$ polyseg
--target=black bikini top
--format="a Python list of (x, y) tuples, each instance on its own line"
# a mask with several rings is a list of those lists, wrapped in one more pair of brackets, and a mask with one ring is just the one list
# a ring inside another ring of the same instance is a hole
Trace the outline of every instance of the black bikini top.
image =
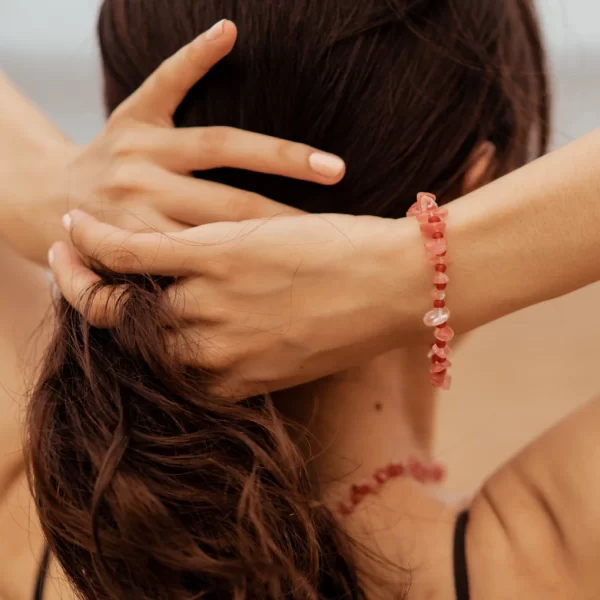
[(465, 539), (469, 516), (466, 510), (458, 516), (455, 527), (453, 556), (454, 568), (454, 576), (456, 595), (457, 600), (470, 600), (469, 588), (466, 555), (466, 548)]
[(34, 594), (34, 600), (43, 600), (43, 596), (46, 579), (49, 568), (50, 558), (50, 550), (47, 544), (44, 548), (43, 556), (39, 567), (37, 580), (35, 589)]
[[(456, 595), (457, 600), (470, 600), (466, 559), (465, 537), (468, 520), (468, 512), (464, 511), (458, 516), (455, 527), (453, 559), (454, 565), (454, 575)], [(50, 557), (49, 547), (46, 545), (40, 566), (34, 596), (34, 600), (43, 600), (43, 593), (49, 565)]]

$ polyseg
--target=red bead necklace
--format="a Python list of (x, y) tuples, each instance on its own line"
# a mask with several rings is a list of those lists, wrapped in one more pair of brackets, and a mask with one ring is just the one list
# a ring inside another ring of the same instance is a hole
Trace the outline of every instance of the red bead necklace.
[(431, 483), (440, 484), (446, 476), (446, 468), (439, 463), (422, 461), (416, 458), (412, 457), (405, 461), (393, 461), (385, 467), (377, 469), (369, 480), (361, 484), (351, 485), (347, 500), (340, 502), (337, 508), (338, 515), (345, 516), (352, 514), (356, 507), (366, 496), (378, 494), (381, 488), (387, 481), (400, 477), (410, 477), (421, 483), (427, 484)]

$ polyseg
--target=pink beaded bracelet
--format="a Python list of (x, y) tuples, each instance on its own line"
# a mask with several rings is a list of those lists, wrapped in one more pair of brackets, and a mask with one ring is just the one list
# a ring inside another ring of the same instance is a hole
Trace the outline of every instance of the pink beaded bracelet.
[(408, 218), (415, 216), (420, 224), (420, 229), (427, 239), (424, 246), (430, 255), (430, 262), (434, 267), (433, 286), (433, 309), (426, 313), (423, 320), (426, 326), (434, 327), (435, 342), (431, 344), (431, 349), (427, 357), (431, 359), (430, 380), (433, 386), (446, 390), (450, 389), (452, 379), (447, 370), (453, 365), (449, 359), (452, 351), (448, 343), (454, 338), (454, 332), (447, 324), (451, 313), (446, 306), (446, 289), (449, 279), (446, 271), (448, 266), (447, 251), (447, 241), (444, 235), (447, 225), (445, 221), (449, 211), (444, 207), (439, 207), (433, 194), (420, 192), (417, 196), (417, 202), (411, 206), (407, 213)]

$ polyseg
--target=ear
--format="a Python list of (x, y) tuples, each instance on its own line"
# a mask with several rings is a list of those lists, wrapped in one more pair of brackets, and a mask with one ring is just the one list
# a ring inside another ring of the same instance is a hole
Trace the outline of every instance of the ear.
[(473, 151), (468, 162), (469, 165), (462, 181), (461, 190), (461, 194), (465, 195), (486, 184), (492, 180), (493, 165), (495, 157), (496, 149), (495, 145), (489, 141), (485, 141), (478, 145)]

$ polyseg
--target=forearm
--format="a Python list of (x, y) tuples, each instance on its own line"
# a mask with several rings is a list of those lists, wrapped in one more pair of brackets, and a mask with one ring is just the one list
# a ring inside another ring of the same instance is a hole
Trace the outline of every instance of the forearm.
[(65, 135), (44, 116), (41, 111), (14, 88), (4, 74), (0, 71), (0, 98), (2, 106), (0, 113), (0, 213), (0, 240), (9, 244), (25, 256), (42, 263), (50, 243), (55, 239), (59, 239), (64, 235), (60, 226), (60, 208), (57, 204), (57, 197), (64, 186), (67, 158), (73, 147)]
[[(451, 311), (451, 324), (459, 332), (465, 332), (512, 312), (563, 295), (592, 283), (600, 279), (600, 129), (451, 204), (448, 220), (449, 266), (448, 304)], [(402, 255), (413, 264), (409, 287), (413, 295), (410, 307), (398, 309), (399, 335), (425, 339), (426, 328), (406, 330), (408, 316), (416, 320), (430, 305), (428, 290), (431, 285), (431, 273), (426, 261), (417, 223), (412, 218), (399, 221)], [(395, 267), (389, 268), (398, 271), (399, 249), (395, 248)]]

